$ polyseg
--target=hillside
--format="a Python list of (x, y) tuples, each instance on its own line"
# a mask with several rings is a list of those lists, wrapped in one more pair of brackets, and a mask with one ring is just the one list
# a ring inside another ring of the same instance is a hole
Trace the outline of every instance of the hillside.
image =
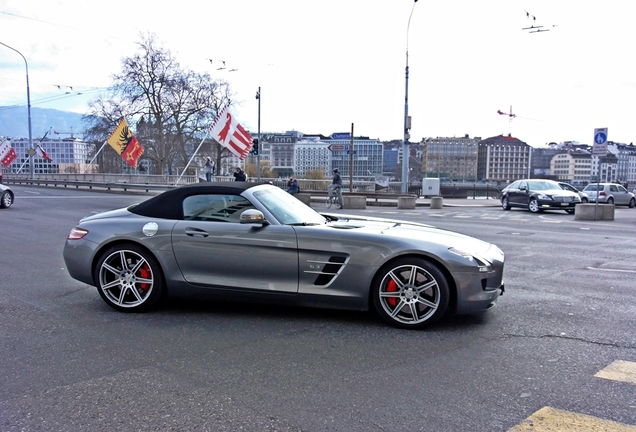
[[(47, 109), (31, 107), (31, 113), (32, 135), (33, 139), (41, 138), (52, 127), (51, 135), (56, 131), (61, 132), (60, 137), (68, 138), (71, 132), (77, 137), (81, 138), (85, 127), (82, 122), (82, 114), (52, 109)], [(26, 107), (21, 107), (5, 106), (0, 108), (0, 136), (15, 138), (28, 138), (28, 113)]]

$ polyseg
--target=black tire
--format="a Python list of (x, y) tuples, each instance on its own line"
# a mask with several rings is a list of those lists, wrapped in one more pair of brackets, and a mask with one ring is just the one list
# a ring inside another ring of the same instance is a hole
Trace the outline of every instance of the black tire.
[(12, 194), (8, 191), (5, 190), (0, 198), (0, 208), (7, 208), (11, 206), (13, 202), (13, 198)]
[(446, 277), (439, 267), (426, 259), (414, 257), (407, 257), (396, 260), (386, 265), (379, 271), (374, 280), (371, 293), (375, 309), (382, 319), (393, 326), (405, 329), (421, 329), (433, 324), (443, 317), (447, 311), (449, 302), (449, 284)]
[(333, 203), (332, 198), (328, 197), (326, 199), (326, 208), (331, 208), (331, 207)]
[(528, 204), (528, 209), (533, 213), (539, 213), (541, 210), (539, 206), (538, 201), (536, 198), (531, 198)]
[(614, 199), (611, 197), (609, 197), (606, 202), (606, 204), (612, 205), (613, 203), (614, 205)]
[(511, 208), (510, 204), (509, 203), (508, 198), (507, 196), (503, 196), (501, 202), (502, 202), (502, 206), (503, 210), (510, 210)]
[(634, 198), (632, 198), (629, 203), (629, 208), (633, 208), (636, 207), (636, 199)]
[(143, 312), (151, 309), (159, 304), (165, 293), (163, 274), (157, 261), (148, 251), (134, 244), (120, 244), (110, 248), (101, 255), (94, 270), (94, 278), (99, 294), (108, 305), (119, 311), (126, 312)]

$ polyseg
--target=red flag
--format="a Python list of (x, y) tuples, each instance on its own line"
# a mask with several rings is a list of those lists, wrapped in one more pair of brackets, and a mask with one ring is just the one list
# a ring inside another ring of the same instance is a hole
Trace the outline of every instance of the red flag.
[(229, 150), (242, 161), (245, 158), (251, 149), (252, 143), (252, 136), (243, 128), (229, 111), (227, 105), (221, 112), (209, 130), (209, 134), (223, 146)]
[(9, 167), (13, 161), (17, 158), (15, 151), (11, 146), (10, 142), (7, 139), (0, 144), (0, 161), (5, 167)]
[(52, 159), (44, 150), (39, 144), (36, 144), (36, 152), (41, 158), (46, 160), (47, 161), (52, 161)]

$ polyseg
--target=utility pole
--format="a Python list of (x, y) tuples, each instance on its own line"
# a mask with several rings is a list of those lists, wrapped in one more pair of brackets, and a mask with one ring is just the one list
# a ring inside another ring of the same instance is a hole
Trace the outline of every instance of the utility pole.
[(34, 167), (33, 158), (35, 151), (33, 147), (32, 136), (31, 108), (30, 93), (29, 81), (28, 68), (28, 64), (26, 59), (23, 54), (19, 51), (1, 42), (0, 44), (18, 53), (23, 59), (25, 63), (26, 71), (26, 82), (27, 100), (28, 122), (29, 148), (28, 153), (29, 157), (30, 173), (30, 179), (34, 179)]
[(350, 149), (349, 154), (350, 152), (349, 163), (349, 192), (352, 193), (353, 191), (353, 174), (354, 162), (353, 164), (355, 151), (354, 148), (354, 123), (351, 124), (350, 145)]
[[(258, 101), (258, 115), (257, 134), (258, 146), (261, 146), (261, 107), (261, 87), (259, 86), (256, 94), (256, 98)], [(260, 157), (261, 152), (259, 147), (259, 150), (256, 156), (257, 160), (256, 159), (257, 169), (257, 181), (260, 182), (261, 180)]]

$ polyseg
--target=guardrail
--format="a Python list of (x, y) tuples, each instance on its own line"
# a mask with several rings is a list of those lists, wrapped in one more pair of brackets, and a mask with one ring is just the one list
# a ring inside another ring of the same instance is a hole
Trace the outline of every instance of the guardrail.
[[(104, 190), (142, 191), (146, 192), (155, 191), (160, 192), (175, 187), (175, 183), (182, 185), (196, 183), (200, 181), (197, 176), (182, 176), (128, 175), (104, 174), (39, 174), (32, 179), (25, 175), (5, 173), (4, 182), (10, 184), (18, 184), (61, 187), (68, 187)], [(364, 195), (377, 201), (381, 199), (395, 199), (404, 195), (421, 196), (421, 189), (411, 185), (408, 194), (401, 194), (400, 189), (401, 183), (391, 182), (388, 187), (377, 190), (374, 181), (354, 181), (352, 189), (346, 180), (342, 192), (361, 196)], [(440, 196), (446, 198), (499, 198), (501, 193), (498, 188), (488, 184), (474, 183), (447, 183), (440, 185)], [(299, 181), (302, 193), (326, 193), (330, 180), (324, 180), (301, 179)], [(261, 178), (262, 182), (269, 182), (285, 190), (287, 179), (273, 179)], [(212, 179), (219, 182), (235, 181), (233, 177), (225, 176), (217, 176)], [(256, 181), (252, 177), (249, 181)]]

